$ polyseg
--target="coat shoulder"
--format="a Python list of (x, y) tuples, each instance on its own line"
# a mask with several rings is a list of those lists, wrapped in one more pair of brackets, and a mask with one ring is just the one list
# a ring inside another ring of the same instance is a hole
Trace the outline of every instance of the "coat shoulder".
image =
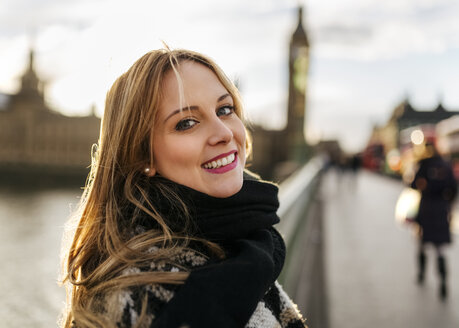
[(263, 299), (259, 302), (255, 311), (246, 326), (246, 328), (307, 328), (305, 320), (299, 311), (296, 304), (293, 302), (283, 289), (281, 285), (276, 281), (271, 287), (265, 295)]

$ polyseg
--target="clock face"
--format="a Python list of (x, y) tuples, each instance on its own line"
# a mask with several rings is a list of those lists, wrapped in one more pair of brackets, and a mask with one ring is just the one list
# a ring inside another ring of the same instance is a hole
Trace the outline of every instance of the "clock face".
[(308, 60), (308, 51), (307, 47), (298, 47), (293, 49), (292, 54), (294, 56), (293, 69), (293, 82), (295, 89), (305, 95), (306, 86), (307, 82)]

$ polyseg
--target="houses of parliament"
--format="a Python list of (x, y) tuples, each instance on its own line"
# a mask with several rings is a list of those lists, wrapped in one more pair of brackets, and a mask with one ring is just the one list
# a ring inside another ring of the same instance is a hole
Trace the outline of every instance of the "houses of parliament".
[[(28, 178), (36, 179), (43, 178), (62, 181), (76, 179), (80, 186), (83, 185), (91, 163), (91, 147), (98, 142), (100, 119), (93, 114), (82, 117), (67, 117), (50, 108), (45, 101), (43, 86), (34, 68), (34, 51), (30, 50), (28, 67), (22, 77), (19, 91), (12, 95), (1, 95), (0, 104), (0, 182), (9, 179), (13, 181), (25, 176), (27, 183), (32, 182)], [(267, 179), (285, 176), (293, 171), (307, 156), (307, 147), (304, 135), (307, 75), (309, 60), (309, 42), (303, 26), (303, 11), (300, 6), (297, 13), (297, 24), (290, 41), (288, 66), (289, 70), (289, 92), (287, 108), (287, 126), (282, 130), (267, 130), (260, 126), (254, 125), (251, 129), (254, 150), (250, 169)]]
[(91, 161), (91, 146), (97, 142), (100, 124), (100, 119), (93, 114), (89, 116), (79, 117), (71, 117), (65, 116), (49, 108), (45, 101), (43, 86), (34, 69), (34, 51), (30, 49), (28, 67), (21, 79), (21, 85), (18, 93), (11, 95), (3, 95), (4, 100), (0, 105), (0, 181), (10, 180), (14, 182), (24, 179), (33, 184), (34, 180), (42, 180), (50, 177), (62, 181), (77, 180), (84, 184), (84, 178), (88, 174)]

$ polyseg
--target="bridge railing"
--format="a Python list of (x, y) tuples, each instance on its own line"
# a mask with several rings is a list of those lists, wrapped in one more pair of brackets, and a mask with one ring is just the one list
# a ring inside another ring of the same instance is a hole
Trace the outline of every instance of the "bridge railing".
[(324, 258), (322, 238), (322, 208), (318, 190), (322, 174), (326, 164), (324, 157), (314, 157), (306, 164), (280, 185), (279, 196), (280, 206), (278, 212), (281, 221), (277, 227), (284, 238), (287, 249), (287, 255), (283, 270), (279, 279), (284, 288), (307, 318), (308, 324), (312, 327), (327, 327), (326, 298), (326, 291), (324, 271)]

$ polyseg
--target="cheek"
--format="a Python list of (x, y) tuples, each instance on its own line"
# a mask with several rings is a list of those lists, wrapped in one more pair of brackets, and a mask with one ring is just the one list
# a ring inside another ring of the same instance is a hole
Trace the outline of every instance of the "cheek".
[(241, 152), (243, 152), (240, 157), (245, 163), (246, 147), (246, 133), (245, 128), (242, 122), (243, 121), (238, 120), (238, 123), (233, 131), (235, 137), (239, 146), (240, 146)]
[(196, 143), (191, 142), (188, 138), (175, 138), (169, 135), (169, 137), (158, 139), (153, 150), (157, 168), (164, 173), (168, 171), (178, 169), (187, 166), (189, 166), (196, 161), (194, 157), (198, 154), (196, 147)]
[(163, 175), (167, 175), (167, 170), (177, 162), (180, 152), (174, 148), (176, 148), (174, 144), (170, 139), (166, 137), (156, 139), (153, 145), (153, 151), (155, 166), (158, 172)]

